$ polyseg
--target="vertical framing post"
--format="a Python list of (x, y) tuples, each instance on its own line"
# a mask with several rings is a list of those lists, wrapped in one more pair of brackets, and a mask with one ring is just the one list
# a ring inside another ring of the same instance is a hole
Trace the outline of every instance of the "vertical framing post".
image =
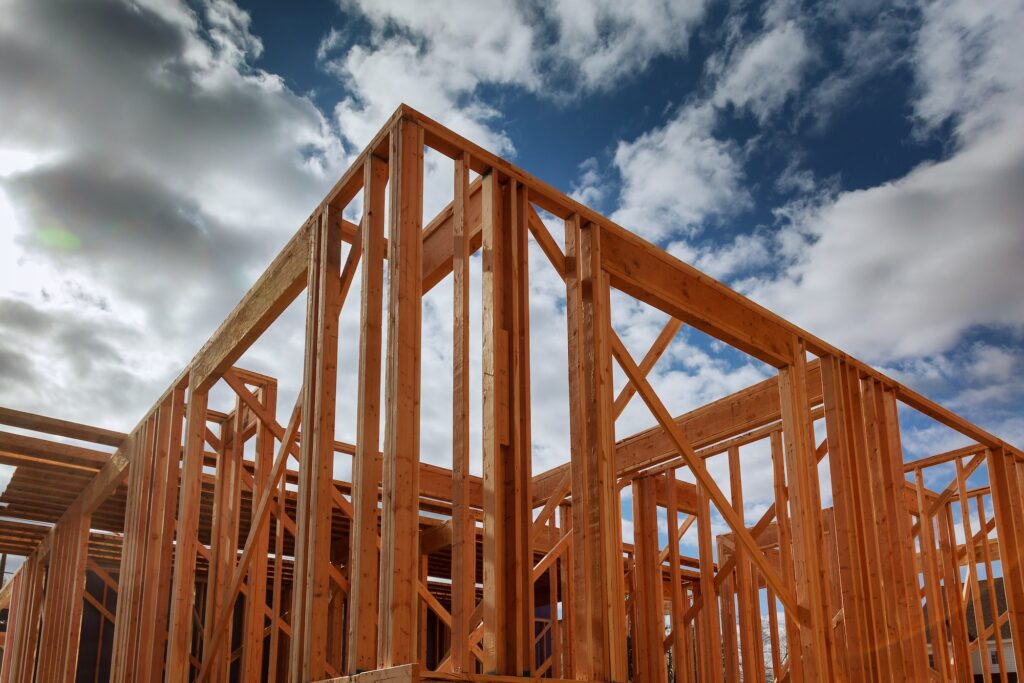
[(875, 504), (872, 492), (872, 466), (869, 460), (867, 424), (860, 371), (844, 362), (839, 365), (843, 376), (842, 389), (846, 403), (849, 423), (848, 428), (850, 455), (848, 462), (854, 477), (853, 482), (860, 498), (860, 525), (858, 535), (862, 554), (861, 593), (868, 601), (869, 608), (865, 610), (867, 640), (873, 666), (879, 677), (887, 676), (892, 669), (891, 642), (886, 629), (889, 606), (881, 591), (883, 569), (881, 557), (883, 546), (879, 533), (883, 508)]
[(943, 578), (949, 625), (949, 635), (952, 645), (955, 675), (955, 680), (959, 683), (969, 683), (972, 679), (973, 663), (970, 654), (969, 645), (970, 641), (966, 623), (966, 612), (963, 597), (963, 587), (957, 551), (956, 535), (949, 502), (942, 504), (937, 514), (937, 520), (941, 561), (944, 574)]
[(779, 370), (779, 386), (789, 497), (792, 508), (793, 557), (798, 603), (808, 610), (800, 630), (804, 673), (808, 680), (834, 680), (831, 657), (832, 632), (826, 589), (826, 566), (821, 554), (824, 544), (821, 520), (821, 503), (812, 427), (808, 410), (805, 349), (801, 340), (794, 339), (791, 364)]
[[(561, 606), (561, 654), (562, 660), (559, 678), (571, 678), (573, 669), (574, 635), (573, 611), (572, 607), (575, 603), (573, 596), (575, 588), (574, 577), (574, 553), (572, 547), (575, 536), (569, 539), (570, 546), (561, 556), (558, 561), (559, 567)], [(569, 505), (563, 502), (559, 507), (558, 514), (560, 536), (572, 535), (572, 513)]]
[(283, 605), (288, 602), (283, 576), (283, 561), (285, 530), (284, 518), (286, 514), (285, 503), (287, 479), (281, 476), (278, 484), (277, 501), (273, 511), (275, 518), (274, 547), (274, 570), (271, 594), (271, 620), (270, 646), (268, 654), (268, 683), (276, 683), (280, 679), (285, 679), (287, 674), (287, 642), (282, 645), (283, 617)]
[[(723, 664), (726, 681), (740, 681), (740, 665), (737, 632), (736, 589), (736, 573), (735, 569), (724, 575), (718, 590), (717, 603), (718, 603), (721, 626)], [(723, 563), (724, 548), (720, 538), (716, 545), (718, 550), (717, 559), (719, 564)]]
[(672, 639), (671, 650), (674, 669), (674, 683), (681, 683), (691, 680), (690, 675), (692, 671), (691, 654), (687, 645), (687, 632), (689, 627), (684, 618), (686, 610), (684, 604), (683, 590), (679, 569), (680, 560), (679, 547), (680, 540), (678, 519), (676, 470), (672, 468), (665, 473), (668, 494), (667, 521), (667, 534), (669, 570), (671, 585), (671, 613)]
[(897, 597), (897, 565), (893, 557), (893, 540), (890, 533), (896, 524), (894, 502), (885, 486), (884, 474), (888, 464), (883, 449), (884, 440), (878, 416), (876, 396), (877, 388), (872, 378), (862, 378), (860, 382), (862, 410), (866, 449), (860, 456), (861, 464), (867, 470), (865, 479), (875, 516), (880, 571), (875, 586), (884, 609), (884, 625), (888, 654), (888, 666), (884, 673), (901, 681), (912, 677), (905, 667), (902, 639), (908, 631), (903, 623), (907, 606), (900, 607)]
[[(633, 649), (637, 654), (638, 668), (635, 673), (636, 679), (653, 683), (666, 683), (667, 671), (664, 655), (664, 613), (663, 584), (658, 537), (656, 480), (650, 476), (642, 476), (632, 482), (633, 500), (635, 561), (634, 566), (634, 592), (633, 597), (635, 612)], [(679, 579), (672, 570), (673, 581)]]
[[(710, 514), (710, 500), (704, 487), (698, 482), (696, 486), (698, 503), (697, 517), (699, 565), (700, 578), (699, 582), (702, 601), (699, 621), (701, 626), (699, 638), (701, 680), (707, 683), (721, 683), (723, 679), (723, 653), (720, 644), (723, 640), (722, 629), (720, 624), (719, 603), (715, 589), (714, 562), (712, 532)], [(729, 623), (727, 628), (734, 628), (733, 624)]]
[[(933, 517), (928, 514), (928, 504), (925, 494), (924, 476), (922, 468), (915, 468), (915, 477), (919, 518), (921, 556), (924, 575), (930, 634), (944, 633), (946, 629), (942, 593), (939, 581), (941, 576), (936, 555), (936, 546)], [(941, 680), (949, 680), (953, 677), (950, 665), (949, 643), (947, 639), (932, 636), (932, 658)]]
[(484, 175), (482, 203), (483, 265), (483, 398), (484, 574), (484, 672), (489, 673), (530, 676), (533, 668), (534, 623), (531, 536), (530, 406), (528, 322), (528, 281), (526, 269), (526, 198), (524, 189), (512, 180), (502, 183), (495, 171)]
[(469, 194), (469, 157), (464, 152), (454, 163), (453, 240), (453, 418), (452, 601), (451, 656), (453, 673), (474, 673), (475, 661), (470, 653), (468, 640), (472, 626), (468, 621), (476, 606), (476, 525), (471, 513), (469, 501), (470, 449), (470, 363), (469, 358), (470, 332), (470, 248), (466, 222)]
[(863, 537), (860, 510), (860, 497), (856, 482), (856, 471), (852, 459), (858, 456), (853, 452), (853, 444), (848, 438), (851, 417), (848, 412), (843, 389), (843, 370), (840, 361), (833, 357), (822, 358), (823, 393), (832, 483), (836, 530), (840, 537), (847, 538), (850, 542), (839, 544), (839, 575), (847, 636), (845, 655), (845, 671), (852, 681), (872, 676), (870, 609), (862, 580), (864, 569)]
[[(127, 449), (131, 452), (131, 464), (129, 468), (118, 586), (118, 602), (114, 643), (111, 656), (111, 679), (117, 683), (127, 680), (134, 680), (139, 649), (152, 639), (145, 633), (153, 627), (152, 619), (141, 620), (140, 615), (144, 588), (142, 576), (143, 564), (148, 558), (146, 543), (147, 527), (154, 514), (159, 495), (154, 495), (152, 478), (156, 473), (155, 462), (158, 458), (156, 448), (160, 442), (155, 433), (164, 427), (153, 429), (158, 418), (151, 416), (146, 419)], [(149, 514), (144, 513), (146, 501), (152, 501)], [(160, 422), (167, 422), (162, 407)], [(118, 622), (124, 625), (120, 629), (116, 628)], [(129, 630), (134, 637), (129, 639)]]
[(133, 439), (122, 447), (130, 461), (124, 535), (119, 576), (117, 618), (114, 624), (110, 679), (116, 683), (162, 679), (165, 665), (164, 647), (169, 609), (168, 590), (171, 579), (174, 528), (181, 454), (182, 423), (185, 409), (185, 383), (172, 388)]
[(57, 683), (72, 683), (75, 679), (80, 638), (90, 523), (90, 516), (83, 513), (79, 505), (70, 508), (53, 529), (53, 542), (50, 552), (46, 588), (43, 598), (42, 615), (42, 627), (39, 644), (36, 680)]
[(43, 560), (37, 550), (28, 557), (13, 579), (14, 584), (2, 664), (0, 671), (0, 680), (4, 683), (19, 683), (23, 681), (31, 681), (35, 668), (44, 586), (44, 571)]
[(208, 393), (193, 386), (189, 392), (186, 416), (185, 441), (175, 538), (174, 570), (171, 591), (170, 627), (168, 635), (166, 683), (186, 683), (190, 679), (193, 612), (195, 605), (195, 569), (198, 538), (201, 484), (205, 445), (207, 403)]
[[(757, 575), (747, 552), (737, 541), (734, 550), (736, 554), (736, 566), (735, 575), (738, 610), (743, 681), (761, 681), (765, 679), (762, 633), (760, 626), (760, 602), (758, 598)], [(731, 501), (734, 508), (742, 519), (744, 514), (742, 482), (739, 447), (733, 446), (728, 450)]]
[(904, 659), (908, 676), (917, 679), (927, 678), (928, 674), (924, 613), (921, 600), (921, 590), (915, 560), (916, 549), (912, 532), (911, 516), (906, 505), (906, 480), (903, 473), (903, 457), (898, 416), (898, 406), (894, 391), (880, 382), (876, 382), (876, 408), (878, 417), (883, 461), (879, 463), (879, 469), (884, 479), (889, 503), (893, 511), (894, 524), (889, 528), (896, 593), (903, 631)]
[(625, 591), (621, 552), (621, 516), (614, 455), (614, 431), (610, 331), (610, 293), (608, 279), (601, 267), (600, 227), (591, 223), (581, 225), (578, 214), (566, 221), (567, 320), (568, 324), (571, 454), (575, 577), (573, 613), (574, 639), (574, 673), (577, 680), (625, 681), (627, 677)]
[[(269, 524), (265, 523), (256, 540), (253, 563), (249, 571), (248, 589), (245, 601), (242, 671), (242, 680), (259, 680), (263, 667), (264, 637), (267, 606), (267, 576), (269, 541)], [(261, 420), (256, 434), (254, 484), (251, 500), (252, 506), (251, 515), (256, 516), (260, 497), (271, 484), (270, 477), (274, 456), (274, 436), (270, 427)], [(269, 383), (261, 386), (261, 403), (270, 415), (276, 415), (277, 403), (277, 383)]]
[[(226, 681), (230, 667), (231, 653), (227, 647), (219, 648), (214, 653), (213, 642), (216, 630), (219, 626), (216, 622), (229, 597), (227, 593), (238, 552), (238, 530), (243, 443), (242, 402), (236, 398), (236, 408), (221, 425), (221, 439), (214, 488), (214, 502), (210, 540), (211, 544), (203, 636), (203, 658), (211, 658), (210, 669), (210, 681)], [(225, 640), (230, 643), (233, 622), (222, 626), (226, 633)]]
[[(795, 590), (795, 581), (792, 555), (793, 555), (790, 524), (791, 518), (787, 480), (781, 431), (777, 430), (771, 432), (770, 439), (773, 467), (773, 479), (775, 494), (776, 515), (779, 537), (780, 559), (783, 579), (788, 587)], [(799, 653), (801, 649), (801, 633), (796, 616), (787, 611), (784, 613), (787, 651), (786, 655), (792, 680), (803, 680), (803, 661)]]
[(987, 452), (987, 456), (996, 526), (1009, 615), (1009, 620), (1016, 663), (1024, 662), (1024, 485), (1022, 481), (1023, 464), (1016, 461), (1013, 454), (1001, 448), (994, 448)]
[(351, 531), (349, 570), (350, 594), (348, 605), (348, 672), (352, 674), (377, 668), (377, 634), (379, 583), (378, 488), (382, 479), (379, 450), (380, 432), (380, 388), (384, 259), (385, 255), (384, 221), (388, 167), (386, 162), (371, 153), (364, 163), (364, 213), (362, 227), (361, 301), (356, 450), (352, 473), (352, 499), (354, 515)]
[(420, 355), (422, 306), (423, 131), (415, 122), (402, 117), (395, 124), (390, 136), (390, 197), (388, 330), (385, 403), (386, 423), (382, 473), (383, 489), (378, 656), (380, 666), (385, 667), (415, 663), (417, 658), (418, 581), (419, 571), (418, 497), (419, 485)]
[(328, 678), (327, 659), (328, 610), (331, 597), (330, 566), (335, 413), (338, 346), (338, 320), (341, 302), (341, 222), (334, 219), (332, 207), (328, 206), (318, 215), (311, 242), (311, 254), (307, 283), (307, 314), (298, 500), (298, 510), (290, 653), (291, 680), (298, 683)]

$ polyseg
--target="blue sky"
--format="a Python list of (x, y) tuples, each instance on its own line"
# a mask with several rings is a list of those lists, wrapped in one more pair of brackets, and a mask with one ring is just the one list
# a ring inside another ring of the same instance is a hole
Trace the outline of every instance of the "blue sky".
[[(194, 353), (399, 102), (406, 102), (585, 202), (751, 297), (1015, 443), (1023, 443), (1024, 273), (1024, 4), (1021, 0), (753, 1), (734, 0), (456, 3), (319, 0), (302, 3), (158, 0), (0, 1), (0, 400), (0, 404), (128, 430)], [(539, 266), (531, 289), (534, 333), (535, 471), (565, 461), (567, 441), (561, 285)], [(670, 409), (682, 411), (767, 377), (765, 367), (684, 330), (651, 376)], [(441, 287), (428, 298), (425, 314), (425, 400), (424, 459), (446, 462), (449, 293)], [(283, 406), (301, 374), (301, 312), (294, 308), (244, 360), (247, 366), (281, 377)], [(639, 357), (665, 318), (633, 302), (618, 300), (616, 325)], [(903, 417), (908, 457), (938, 452), (958, 443), (948, 431), (908, 414)], [(427, 206), (443, 205), (444, 165), (429, 166)], [(617, 425), (621, 437), (652, 423), (636, 401)], [(751, 480), (765, 483), (766, 463), (754, 454)], [(752, 510), (768, 498), (746, 494)]]
[[(680, 55), (676, 50), (654, 56), (646, 67), (618, 77), (613, 87), (589, 96), (562, 101), (522, 88), (501, 88), (485, 83), (476, 95), (501, 111), (501, 128), (514, 142), (517, 161), (525, 167), (544, 169), (545, 177), (565, 188), (578, 180), (579, 164), (589, 157), (609, 157), (617, 140), (633, 138), (662, 123), (670, 110), (712, 83), (704, 67), (721, 45), (724, 20), (741, 21), (756, 31), (765, 7), (763, 3), (706, 3), (706, 15)], [(793, 102), (765, 127), (745, 111), (726, 112), (715, 133), (741, 142), (768, 132), (779, 137), (775, 145), (790, 144), (804, 152), (825, 146), (806, 158), (803, 165), (820, 176), (841, 175), (843, 189), (866, 188), (901, 176), (922, 161), (943, 156), (943, 135), (913, 136), (913, 67), (903, 60), (868, 74), (856, 97), (843, 103), (841, 110), (829, 112), (826, 126)], [(348, 94), (344, 84), (323, 69), (310, 67), (316, 62), (319, 43), (307, 38), (322, 33), (325, 20), (343, 34), (340, 50), (366, 44), (372, 27), (354, 6), (323, 0), (288, 8), (272, 1), (246, 4), (263, 43), (264, 51), (254, 64), (284, 77), (290, 86), (309, 95), (326, 111)], [(906, 22), (908, 30), (921, 14), (912, 4), (877, 14), (878, 7), (865, 7), (863, 13), (848, 25), (817, 26), (819, 45), (807, 69), (810, 86), (843, 68), (844, 55), (827, 41), (848, 39), (851, 30), (879, 30), (884, 21)], [(781, 174), (789, 161), (783, 155), (766, 153), (750, 161), (754, 177)], [(781, 198), (767, 188), (754, 210), (744, 217), (747, 224), (771, 220), (767, 206)], [(906, 49), (911, 35), (909, 31), (893, 36), (892, 50)], [(801, 112), (800, 122), (791, 118)]]

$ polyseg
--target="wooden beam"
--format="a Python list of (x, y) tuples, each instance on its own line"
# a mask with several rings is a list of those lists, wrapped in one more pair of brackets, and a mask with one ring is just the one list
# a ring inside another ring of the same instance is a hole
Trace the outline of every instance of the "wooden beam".
[(118, 447), (128, 435), (123, 433), (83, 424), (6, 408), (0, 407), (0, 423), (10, 426), (103, 445)]
[(569, 377), (573, 531), (573, 559), (575, 586), (572, 620), (574, 629), (573, 666), (575, 678), (582, 680), (626, 680), (628, 666), (625, 639), (625, 607), (621, 599), (625, 592), (621, 553), (621, 520), (614, 451), (610, 330), (609, 285), (602, 269), (600, 229), (591, 224), (582, 225), (577, 215), (566, 220), (567, 312), (569, 340)]
[(40, 620), (43, 601), (45, 570), (43, 560), (39, 553), (35, 552), (28, 557), (12, 581), (16, 583), (13, 588), (0, 672), (0, 683), (18, 683), (32, 680), (37, 661)]
[(609, 329), (612, 351), (627, 376), (637, 387), (638, 392), (656, 419), (670, 436), (677, 450), (681, 453), (697, 480), (699, 489), (703, 487), (704, 493), (713, 503), (739, 540), (746, 548), (768, 583), (773, 587), (783, 604), (793, 613), (800, 614), (793, 596), (772, 569), (744, 524), (742, 519), (731, 506), (720, 489), (708, 473), (703, 461), (695, 453), (674, 424), (666, 409), (646, 379), (641, 373), (622, 342), (614, 331)]
[[(639, 364), (639, 368), (644, 375), (648, 375), (661, 356), (667, 348), (682, 325), (681, 321), (671, 317), (665, 325)], [(614, 405), (614, 414), (617, 419), (625, 409), (631, 399), (635, 394), (636, 390), (632, 383), (627, 383), (616, 397)]]
[(1016, 461), (1013, 456), (1002, 449), (991, 449), (986, 453), (989, 469), (989, 477), (992, 484), (992, 498), (998, 536), (1002, 561), (1003, 574), (1016, 662), (1024, 661), (1024, 465)]
[[(264, 639), (263, 634), (267, 611), (268, 559), (270, 536), (268, 524), (257, 523), (253, 543), (253, 551), (256, 561), (249, 571), (242, 636), (243, 655), (240, 669), (242, 680), (252, 680), (262, 676), (264, 656)], [(273, 469), (275, 450), (275, 434), (268, 420), (256, 418), (260, 420), (254, 447), (255, 467), (253, 477), (253, 488), (250, 503), (250, 535), (261, 511), (259, 505), (263, 495), (272, 493), (276, 485)], [(277, 381), (264, 383), (259, 386), (260, 407), (273, 416), (277, 411)], [(234, 599), (233, 588), (229, 583), (228, 600)], [(238, 397), (244, 402), (246, 395), (242, 394)]]
[(170, 599), (171, 605), (168, 639), (166, 679), (167, 683), (187, 683), (190, 679), (191, 636), (195, 601), (195, 569), (198, 546), (198, 537), (202, 470), (205, 447), (206, 415), (208, 397), (205, 392), (190, 390), (188, 397), (185, 432), (185, 446), (178, 505), (173, 576)]
[(512, 182), (502, 184), (494, 173), (483, 176), (483, 345), (484, 605), (484, 672), (502, 675), (527, 675), (532, 671), (534, 649), (532, 559), (531, 477), (528, 277), (527, 258), (526, 194)]
[(249, 347), (295, 299), (306, 286), (312, 224), (308, 222), (296, 233), (199, 352), (193, 361), (193, 387), (199, 391), (207, 391), (227, 369), (233, 365)]
[(109, 462), (111, 457), (109, 453), (34, 437), (0, 431), (0, 463), (17, 467), (22, 466), (41, 467), (49, 469), (75, 469), (94, 473)]
[(638, 668), (635, 673), (639, 680), (664, 683), (667, 679), (667, 670), (662, 643), (664, 639), (664, 606), (661, 565), (659, 559), (658, 522), (655, 478), (641, 477), (632, 483), (633, 524), (635, 552), (633, 578), (635, 591), (633, 595), (635, 619), (633, 626), (633, 637), (632, 646), (637, 654)]
[(73, 683), (76, 679), (77, 663), (82, 623), (83, 596), (85, 581), (85, 568), (88, 550), (89, 520), (78, 508), (72, 507), (56, 526), (53, 545), (51, 550), (42, 610), (42, 628), (39, 641), (37, 680), (58, 683)]
[[(777, 377), (772, 377), (740, 391), (674, 418), (675, 423), (695, 449), (702, 449), (732, 437), (778, 422), (781, 418)], [(662, 465), (678, 455), (668, 434), (658, 425), (616, 442), (616, 465), (619, 478), (641, 469)], [(543, 504), (570, 468), (566, 463), (537, 475), (533, 481), (534, 505)], [(808, 363), (808, 406), (818, 406), (822, 401), (820, 363), (816, 360)]]
[[(468, 228), (470, 195), (468, 154), (454, 160), (454, 189), (452, 233), (453, 273), (453, 341), (452, 510), (452, 614), (450, 656), (452, 672), (457, 674), (475, 672), (475, 660), (471, 655), (468, 641), (471, 628), (469, 617), (476, 607), (476, 522), (471, 514), (470, 469), (470, 269), (470, 237)], [(476, 187), (482, 187), (482, 178)]]
[(415, 123), (401, 118), (392, 131), (390, 147), (390, 219), (388, 271), (389, 301), (385, 400), (386, 420), (383, 462), (383, 494), (380, 574), (381, 592), (378, 650), (379, 666), (388, 667), (413, 663), (417, 658), (418, 581), (419, 569), (418, 535), (420, 352), (422, 304), (422, 278), (423, 132)]
[(328, 215), (337, 209), (327, 207), (311, 233), (308, 274), (305, 360), (303, 383), (302, 435), (300, 459), (295, 560), (295, 583), (293, 591), (290, 656), (291, 679), (295, 681), (317, 681), (328, 677), (328, 610), (330, 598), (331, 523), (333, 482), (335, 411), (338, 352), (338, 333), (342, 291), (340, 227)]
[(795, 340), (789, 345), (792, 350), (789, 362), (779, 370), (779, 386), (783, 425), (787, 479), (793, 540), (793, 554), (798, 602), (808, 615), (801, 627), (801, 652), (806, 676), (812, 679), (830, 680), (834, 679), (832, 651), (831, 614), (829, 610), (824, 561), (821, 553), (824, 546), (821, 519), (821, 501), (816, 459), (814, 455), (813, 430), (808, 412), (806, 358), (802, 343)]
[(381, 482), (381, 463), (378, 449), (380, 433), (380, 392), (383, 293), (385, 194), (388, 172), (387, 163), (374, 155), (369, 155), (364, 163), (364, 185), (363, 248), (357, 410), (357, 447), (352, 470), (352, 503), (354, 515), (351, 533), (349, 567), (351, 594), (348, 604), (348, 651), (347, 672), (352, 674), (377, 668), (377, 635), (379, 584), (378, 488)]
[(780, 367), (786, 364), (792, 337), (790, 332), (770, 313), (692, 267), (626, 231), (605, 226), (602, 265), (609, 274), (611, 285), (652, 306), (773, 366)]
[(718, 600), (716, 594), (710, 509), (710, 497), (702, 481), (698, 480), (697, 486), (699, 505), (697, 513), (698, 535), (698, 549), (700, 560), (700, 577), (699, 581), (700, 593), (703, 605), (700, 612), (701, 633), (698, 639), (700, 668), (702, 675), (702, 681), (709, 683), (723, 683), (723, 654), (720, 644), (723, 637), (720, 624)]

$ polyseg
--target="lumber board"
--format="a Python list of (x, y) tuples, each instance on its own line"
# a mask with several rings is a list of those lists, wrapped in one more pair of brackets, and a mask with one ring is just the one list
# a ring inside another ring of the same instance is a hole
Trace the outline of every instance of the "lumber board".
[(35, 414), (8, 408), (0, 407), (0, 423), (13, 427), (114, 447), (119, 447), (127, 436), (123, 433), (80, 423)]
[(378, 448), (380, 435), (381, 397), (380, 377), (381, 373), (383, 282), (385, 249), (384, 236), (385, 187), (388, 171), (387, 163), (371, 154), (364, 163), (364, 214), (362, 224), (363, 243), (357, 410), (357, 438), (352, 470), (352, 504), (354, 513), (349, 556), (351, 596), (348, 602), (348, 650), (347, 673), (354, 673), (377, 668), (377, 634), (379, 586), (379, 541), (377, 518), (378, 489), (381, 484), (381, 460)]
[(295, 299), (306, 285), (312, 226), (307, 222), (290, 240), (194, 358), (190, 380), (195, 391), (208, 391), (213, 384), (277, 318)]
[[(781, 417), (777, 378), (772, 377), (745, 389), (673, 418), (675, 423), (695, 449), (702, 449), (729, 438), (778, 422)], [(616, 444), (616, 463), (620, 477), (639, 469), (660, 466), (678, 454), (664, 428), (654, 427), (618, 440)], [(567, 463), (538, 474), (533, 481), (534, 505), (541, 504), (549, 497), (569, 468)], [(815, 360), (807, 364), (808, 406), (819, 406), (822, 400), (820, 362)]]
[(388, 278), (388, 321), (385, 401), (386, 409), (382, 477), (382, 493), (380, 618), (378, 628), (378, 663), (384, 668), (416, 662), (417, 642), (419, 559), (417, 524), (419, 457), (420, 342), (422, 322), (422, 277), (423, 133), (421, 127), (399, 118), (390, 136), (390, 211)]
[(111, 455), (106, 452), (29, 436), (0, 431), (0, 463), (16, 466), (27, 465), (58, 469), (73, 468), (94, 472), (100, 469), (109, 462)]

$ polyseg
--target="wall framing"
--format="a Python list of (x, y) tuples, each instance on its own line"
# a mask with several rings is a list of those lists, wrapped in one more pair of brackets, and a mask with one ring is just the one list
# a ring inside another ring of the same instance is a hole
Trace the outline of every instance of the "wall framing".
[[(972, 681), (972, 659), (979, 654), (985, 674), (1005, 677), (1005, 654), (992, 666), (987, 650), (1007, 632), (1017, 661), (1024, 661), (1024, 453), (735, 292), (533, 177), (404, 105), (397, 110), (173, 384), (129, 435), (0, 408), (0, 424), (115, 447), (113, 453), (0, 431), (0, 462), (72, 482), (78, 495), (62, 505), (39, 492), (19, 510), (24, 523), (0, 522), (0, 547), (29, 557), (0, 596), (9, 613), (0, 681), (72, 681), (81, 677), (82, 649), (109, 646), (108, 670), (96, 663), (92, 680), (185, 682), (450, 680), (735, 681)], [(528, 239), (536, 243), (566, 286), (570, 464), (535, 474), (532, 469)], [(777, 368), (777, 376), (683, 415), (671, 415), (646, 376), (684, 324)], [(420, 462), (420, 356), (423, 296), (447, 276), (453, 278), (453, 450), (450, 470)], [(235, 362), (305, 290), (306, 304), (303, 388), (286, 424), (277, 421), (277, 379), (239, 368)], [(357, 273), (361, 277), (356, 444), (335, 440), (339, 316)], [(478, 249), (483, 260), (482, 374), (483, 477), (469, 473), (469, 267)], [(897, 415), (900, 404), (961, 433), (970, 446), (905, 464)], [(643, 358), (635, 358), (612, 327), (613, 289), (668, 315), (666, 327)], [(757, 441), (769, 446), (776, 502), (752, 525), (743, 518), (741, 448)], [(427, 147), (453, 160), (452, 202), (430, 221), (423, 216), (424, 151)], [(658, 423), (646, 432), (616, 439), (615, 420), (633, 397), (644, 403)], [(633, 491), (634, 542), (622, 541), (620, 491)], [(234, 396), (230, 413), (210, 410), (209, 392), (222, 383)], [(708, 471), (707, 460), (721, 455), (731, 462), (726, 491)], [(954, 477), (942, 491), (925, 486), (926, 472), (953, 467)], [(539, 209), (565, 222), (564, 248), (548, 232)], [(353, 457), (351, 483), (334, 478), (335, 454)], [(694, 527), (700, 543), (696, 558), (682, 555), (678, 540)], [(823, 506), (819, 464), (828, 459), (832, 505)], [(91, 610), (105, 618), (96, 643), (82, 616)], [(357, 196), (363, 201), (358, 225), (342, 217)], [(617, 395), (611, 378), (617, 366), (628, 380)], [(711, 510), (729, 531), (713, 536)], [(90, 579), (104, 585), (99, 599), (89, 590)], [(667, 519), (664, 548), (659, 531), (661, 510)], [(971, 487), (971, 476), (983, 473), (989, 483)], [(816, 443), (815, 422), (828, 436)]]

